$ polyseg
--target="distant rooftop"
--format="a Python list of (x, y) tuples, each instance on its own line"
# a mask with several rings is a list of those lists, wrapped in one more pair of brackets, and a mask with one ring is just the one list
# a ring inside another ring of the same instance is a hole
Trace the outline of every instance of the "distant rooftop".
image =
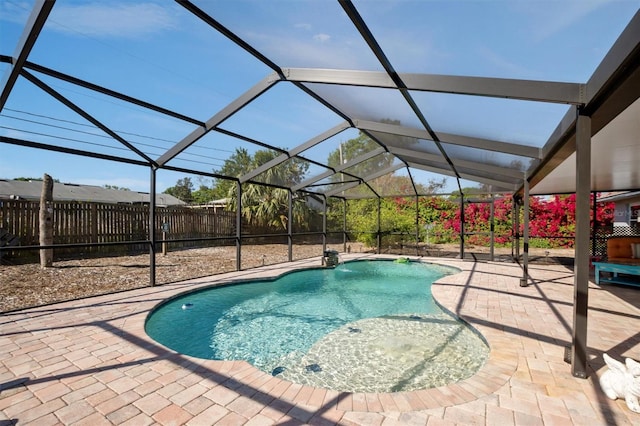
[(599, 202), (609, 202), (622, 201), (632, 199), (640, 199), (640, 191), (628, 191), (624, 192), (611, 193), (611, 194), (598, 199)]
[[(55, 201), (78, 201), (102, 203), (123, 204), (147, 204), (151, 201), (148, 193), (134, 191), (110, 189), (102, 187), (89, 185), (82, 185), (67, 183), (61, 183), (55, 182), (53, 189), (53, 196)], [(41, 195), (42, 187), (42, 181), (28, 181), (8, 180), (0, 179), (0, 200), (7, 199), (39, 200)], [(156, 206), (167, 206), (184, 205), (184, 202), (169, 194), (156, 194)]]

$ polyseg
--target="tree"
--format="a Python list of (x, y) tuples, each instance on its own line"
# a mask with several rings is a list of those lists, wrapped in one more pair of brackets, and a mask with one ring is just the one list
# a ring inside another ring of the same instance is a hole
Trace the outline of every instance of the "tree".
[(167, 188), (163, 193), (171, 195), (187, 203), (191, 203), (193, 201), (193, 197), (192, 193), (193, 189), (193, 185), (189, 177), (187, 177), (178, 180), (175, 186)]
[[(287, 229), (289, 190), (255, 183), (247, 183), (242, 186), (241, 211), (242, 215), (248, 223), (254, 226), (278, 229)], [(289, 187), (302, 182), (308, 170), (308, 163), (296, 158), (292, 158), (282, 163), (268, 169), (253, 180), (268, 184)], [(217, 173), (230, 176), (239, 177), (270, 161), (278, 156), (278, 152), (271, 150), (257, 150), (252, 157), (245, 149), (238, 148)], [(292, 219), (299, 229), (307, 229), (311, 212), (306, 202), (306, 198), (298, 194), (293, 194)], [(229, 201), (227, 208), (232, 210), (237, 209), (237, 185), (232, 181), (224, 180), (217, 183), (227, 189), (226, 196)]]
[(210, 188), (203, 184), (201, 184), (199, 188), (192, 192), (192, 202), (196, 204), (206, 204), (216, 199), (215, 193), (213, 188)]
[[(360, 132), (358, 137), (348, 140), (340, 145), (340, 147), (329, 154), (327, 162), (330, 167), (338, 167), (360, 156), (380, 147), (381, 146), (362, 132)], [(387, 154), (380, 154), (366, 161), (360, 163), (349, 168), (350, 173), (360, 177), (365, 177), (373, 173), (386, 168), (393, 164), (394, 156)], [(331, 178), (334, 182), (338, 182), (342, 178), (340, 174), (335, 174)]]
[(130, 191), (130, 189), (128, 188), (123, 187), (119, 187), (115, 185), (106, 184), (105, 183), (104, 188), (108, 189), (126, 191)]
[[(43, 178), (35, 177), (36, 178), (28, 177), (19, 177), (12, 180), (21, 181), (43, 181)], [(53, 179), (53, 182), (56, 183), (60, 183), (59, 179)]]
[[(220, 175), (238, 178), (252, 169), (252, 157), (246, 149), (242, 148), (236, 148), (236, 151), (228, 158), (220, 169), (213, 172)], [(214, 199), (226, 198), (229, 194), (231, 189), (235, 187), (234, 181), (229, 179), (216, 179), (213, 191), (215, 196)]]

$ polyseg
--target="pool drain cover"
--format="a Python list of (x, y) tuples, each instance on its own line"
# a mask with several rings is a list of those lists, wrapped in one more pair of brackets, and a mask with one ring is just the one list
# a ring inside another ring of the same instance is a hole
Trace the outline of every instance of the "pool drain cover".
[(311, 372), (317, 373), (322, 371), (322, 368), (317, 364), (310, 364), (305, 367), (306, 371)]

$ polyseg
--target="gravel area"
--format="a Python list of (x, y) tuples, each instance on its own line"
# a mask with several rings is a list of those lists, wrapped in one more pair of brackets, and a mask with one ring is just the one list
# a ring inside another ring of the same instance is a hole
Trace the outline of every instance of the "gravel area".
[[(148, 286), (150, 281), (149, 254), (139, 255), (55, 261), (53, 267), (42, 269), (39, 264), (0, 265), (0, 313), (63, 301), (133, 289)], [(156, 284), (159, 285), (228, 272), (236, 271), (236, 246), (226, 246), (174, 251), (170, 251), (165, 255), (158, 253), (156, 257)], [(288, 258), (288, 249), (286, 245), (272, 244), (242, 246), (242, 269), (254, 268), (264, 265), (286, 262)], [(322, 245), (295, 245), (293, 254), (294, 260), (322, 256)]]
[[(142, 255), (71, 260), (55, 262), (53, 267), (42, 269), (39, 264), (0, 265), (0, 312), (6, 312), (63, 301), (127, 290), (148, 286), (150, 278), (149, 254)], [(156, 285), (234, 271), (236, 263), (236, 251), (234, 246), (173, 251), (156, 255)], [(266, 265), (286, 262), (288, 258), (287, 245), (268, 244), (242, 247), (242, 270)], [(293, 249), (293, 260), (322, 256), (322, 245), (296, 245)], [(532, 261), (546, 261), (558, 256), (573, 257), (573, 250), (551, 250), (548, 255), (546, 250), (532, 249)], [(452, 257), (457, 253), (457, 245), (443, 245), (422, 251), (424, 255)], [(489, 249), (473, 246), (467, 253), (467, 257), (480, 259)], [(508, 259), (511, 250), (506, 248), (496, 249), (497, 259)], [(415, 247), (389, 251), (397, 254), (416, 255)], [(350, 243), (351, 253), (368, 251), (363, 246), (357, 243)], [(327, 248), (342, 250), (342, 245)]]

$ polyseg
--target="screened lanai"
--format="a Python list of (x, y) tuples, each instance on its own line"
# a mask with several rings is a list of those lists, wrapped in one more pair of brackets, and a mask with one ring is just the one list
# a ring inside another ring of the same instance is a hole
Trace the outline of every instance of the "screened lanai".
[[(509, 193), (525, 212), (523, 280), (527, 282), (527, 204), (530, 195), (573, 193), (577, 195), (573, 369), (576, 376), (585, 376), (586, 290), (589, 278), (589, 193), (640, 189), (639, 173), (640, 133), (640, 18), (637, 1), (549, 3), (545, 2), (295, 1), (191, 1), (102, 4), (62, 1), (7, 1), (2, 3), (0, 130), (2, 178), (29, 174), (19, 163), (39, 164), (32, 170), (73, 177), (70, 168), (122, 187), (145, 181), (148, 193), (157, 193), (185, 175), (236, 182), (238, 201), (246, 185), (259, 184), (288, 190), (290, 206), (294, 197), (306, 197), (326, 212), (327, 203), (352, 199), (429, 196), (432, 181), (447, 178), (443, 193), (478, 185), (491, 193)], [(225, 162), (240, 152), (251, 154), (266, 149), (276, 152), (247, 173), (223, 176)], [(342, 144), (361, 135), (374, 141), (353, 154)], [(152, 228), (147, 239), (151, 249), (151, 282), (154, 278), (155, 243), (163, 237)], [(276, 172), (284, 167), (304, 170), (289, 181)], [(239, 215), (235, 235), (229, 236), (240, 248), (242, 233)], [(404, 176), (407, 185), (389, 185), (388, 176)], [(289, 227), (284, 234), (290, 246), (296, 230)], [(152, 207), (148, 223), (158, 222)]]

